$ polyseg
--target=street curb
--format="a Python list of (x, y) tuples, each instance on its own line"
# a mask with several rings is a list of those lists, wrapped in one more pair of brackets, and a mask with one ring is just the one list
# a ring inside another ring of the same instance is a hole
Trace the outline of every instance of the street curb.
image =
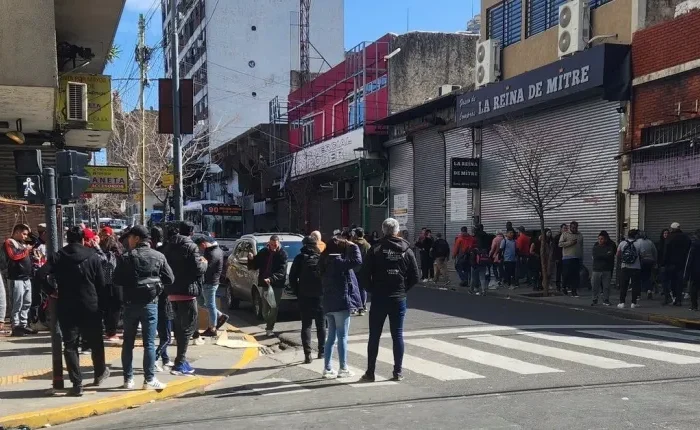
[[(81, 419), (118, 411), (178, 396), (191, 391), (198, 390), (220, 381), (242, 369), (259, 357), (259, 347), (249, 347), (244, 350), (242, 357), (235, 365), (218, 376), (197, 376), (169, 383), (166, 389), (159, 393), (152, 391), (146, 391), (132, 392), (114, 397), (90, 402), (84, 402), (71, 406), (48, 409), (13, 415), (0, 418), (0, 425), (9, 428), (23, 425), (33, 429), (50, 425), (57, 425)], [(246, 334), (234, 327), (236, 333), (240, 333), (246, 341), (257, 343), (254, 337)]]

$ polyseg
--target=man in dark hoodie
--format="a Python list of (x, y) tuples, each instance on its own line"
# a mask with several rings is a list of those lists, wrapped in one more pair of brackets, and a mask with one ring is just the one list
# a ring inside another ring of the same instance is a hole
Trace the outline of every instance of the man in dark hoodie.
[(216, 300), (216, 294), (218, 290), (221, 276), (223, 269), (223, 261), (224, 257), (223, 252), (214, 238), (209, 236), (202, 236), (197, 238), (196, 243), (202, 253), (208, 264), (206, 272), (204, 276), (203, 293), (200, 297), (200, 304), (204, 306), (208, 310), (209, 326), (202, 336), (216, 337), (218, 329), (228, 321), (228, 316), (217, 309)]
[[(257, 286), (262, 293), (262, 297), (266, 296), (268, 289), (272, 288), (275, 295), (275, 299), (279, 300), (282, 291), (285, 285), (287, 270), (287, 261), (288, 257), (286, 252), (281, 246), (279, 236), (273, 234), (269, 240), (267, 245), (254, 256), (250, 253), (248, 260), (248, 268), (251, 270), (258, 270)], [(263, 297), (262, 301), (262, 310), (263, 316), (266, 322), (266, 335), (270, 337), (274, 336), (274, 326), (276, 322), (278, 311), (278, 306), (271, 306)]]
[(194, 231), (194, 225), (190, 222), (180, 222), (179, 227), (179, 234), (175, 235), (162, 249), (168, 263), (173, 270), (176, 282), (166, 287), (166, 293), (172, 305), (174, 316), (173, 324), (174, 332), (177, 343), (177, 355), (171, 373), (175, 375), (192, 375), (195, 371), (186, 360), (186, 355), (190, 339), (196, 329), (198, 309), (196, 299), (201, 293), (202, 280), (207, 268), (207, 262), (201, 255), (197, 246), (191, 239)]
[(326, 333), (322, 303), (323, 293), (320, 266), (320, 251), (317, 246), (317, 240), (313, 235), (303, 238), (301, 252), (295, 257), (290, 270), (289, 279), (289, 284), (292, 290), (297, 296), (300, 312), (302, 326), (301, 331), (301, 337), (305, 358), (305, 363), (311, 363), (311, 330), (312, 322), (316, 323), (317, 336), (319, 352), (317, 357), (320, 359), (324, 357), (324, 346), (326, 338)]
[(387, 218), (382, 225), (384, 236), (368, 253), (362, 272), (365, 278), (363, 284), (372, 295), (372, 304), (369, 317), (368, 363), (367, 370), (361, 379), (371, 382), (375, 381), (375, 371), (380, 339), (385, 320), (389, 318), (391, 335), (393, 343), (394, 362), (393, 379), (399, 381), (403, 379), (402, 372), (402, 364), (404, 351), (403, 332), (403, 325), (407, 307), (406, 302), (406, 294), (419, 280), (418, 264), (408, 242), (398, 236), (399, 230), (399, 222), (392, 218)]
[(662, 266), (665, 266), (665, 273), (667, 277), (670, 291), (666, 291), (665, 304), (669, 304), (671, 300), (669, 293), (673, 295), (673, 302), (674, 306), (681, 306), (683, 295), (683, 274), (691, 244), (690, 238), (681, 229), (680, 223), (674, 222), (671, 225), (671, 230), (665, 242), (664, 259)]
[(105, 354), (102, 333), (102, 311), (107, 306), (108, 292), (101, 261), (95, 250), (85, 246), (85, 237), (82, 229), (77, 226), (70, 229), (67, 234), (68, 245), (54, 254), (49, 255), (46, 263), (37, 274), (37, 278), (44, 282), (49, 274), (53, 274), (58, 290), (57, 315), (64, 342), (64, 354), (70, 379), (73, 384), (70, 394), (76, 396), (83, 395), (82, 375), (80, 367), (78, 349), (81, 335), (91, 352), (95, 376), (94, 385), (99, 386), (109, 375), (109, 370), (105, 364)]
[[(358, 247), (360, 251), (362, 260), (364, 261), (371, 247), (370, 243), (365, 239), (365, 233), (363, 227), (358, 227), (353, 230), (353, 241)], [(359, 291), (362, 303), (362, 309), (358, 310), (357, 314), (361, 316), (365, 315), (367, 311), (367, 292), (360, 283)], [(354, 269), (355, 272), (359, 279), (361, 267), (359, 267)]]

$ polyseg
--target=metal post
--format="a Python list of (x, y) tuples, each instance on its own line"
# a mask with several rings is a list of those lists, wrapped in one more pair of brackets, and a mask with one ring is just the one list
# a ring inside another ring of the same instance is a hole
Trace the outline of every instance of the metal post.
[[(57, 206), (56, 189), (55, 172), (53, 168), (48, 167), (43, 169), (43, 173), (45, 196), (45, 217), (48, 236), (47, 253), (52, 254), (58, 252), (59, 248), (58, 228), (57, 219)], [(53, 389), (64, 389), (62, 350), (62, 335), (57, 320), (57, 304), (55, 298), (51, 298), (49, 302), (49, 323), (51, 336)]]
[(144, 104), (144, 97), (146, 80), (147, 78), (146, 71), (147, 63), (146, 65), (145, 28), (145, 18), (143, 14), (139, 14), (139, 24), (138, 22), (139, 39), (137, 49), (137, 59), (140, 69), (140, 83), (139, 100), (141, 123), (141, 140), (140, 144), (141, 152), (141, 195), (140, 199), (141, 211), (141, 224), (146, 226), (146, 134), (145, 113)]
[(173, 152), (174, 174), (174, 187), (173, 200), (175, 212), (175, 217), (177, 221), (183, 221), (183, 194), (182, 171), (182, 155), (180, 131), (180, 113), (179, 72), (178, 43), (177, 0), (170, 0), (172, 28), (171, 55), (171, 59), (173, 99)]

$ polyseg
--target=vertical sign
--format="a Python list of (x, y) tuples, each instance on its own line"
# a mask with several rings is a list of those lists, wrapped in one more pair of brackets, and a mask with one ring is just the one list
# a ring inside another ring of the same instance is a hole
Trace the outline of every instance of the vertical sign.
[(480, 158), (462, 158), (456, 157), (451, 159), (451, 188), (459, 188), (478, 189), (480, 185)]
[(400, 230), (405, 230), (408, 219), (408, 194), (398, 194), (394, 196), (394, 203), (392, 211), (392, 217), (398, 221), (400, 225)]

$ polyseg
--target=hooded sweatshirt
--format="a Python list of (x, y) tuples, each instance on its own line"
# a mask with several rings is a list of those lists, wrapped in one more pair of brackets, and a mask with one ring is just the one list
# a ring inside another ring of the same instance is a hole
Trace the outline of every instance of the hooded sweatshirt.
[(363, 272), (366, 278), (364, 285), (368, 291), (372, 293), (372, 298), (391, 298), (397, 300), (404, 299), (408, 290), (418, 283), (419, 279), (417, 262), (408, 242), (402, 238), (391, 236), (385, 236), (368, 253)]
[(42, 269), (47, 266), (46, 270), (54, 274), (58, 290), (58, 314), (66, 314), (74, 312), (81, 313), (86, 312), (90, 313), (97, 312), (107, 304), (108, 291), (100, 259), (95, 250), (76, 243), (68, 245), (49, 257), (47, 263)]

